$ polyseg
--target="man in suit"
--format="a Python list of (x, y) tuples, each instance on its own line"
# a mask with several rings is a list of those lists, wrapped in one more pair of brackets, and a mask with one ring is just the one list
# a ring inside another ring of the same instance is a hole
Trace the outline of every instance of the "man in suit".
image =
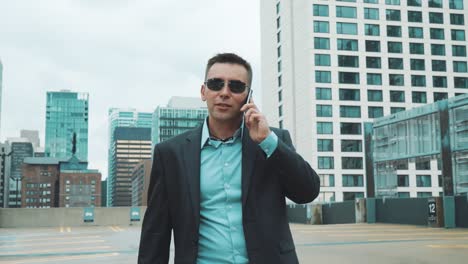
[(156, 145), (148, 194), (148, 205), (142, 227), (138, 263), (168, 263), (172, 230), (174, 234), (175, 263), (298, 263), (297, 257), (288, 222), (285, 197), (297, 203), (305, 203), (313, 201), (319, 193), (319, 177), (306, 161), (295, 152), (288, 131), (269, 127), (265, 117), (251, 100), (247, 101), (252, 79), (251, 65), (240, 57), (231, 53), (217, 54), (208, 61), (204, 83), (201, 87), (201, 99), (207, 103), (209, 115), (202, 126)]

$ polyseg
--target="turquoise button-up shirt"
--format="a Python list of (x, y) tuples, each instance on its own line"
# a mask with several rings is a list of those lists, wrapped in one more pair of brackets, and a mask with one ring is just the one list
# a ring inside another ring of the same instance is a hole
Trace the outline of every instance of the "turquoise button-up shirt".
[[(223, 141), (210, 138), (207, 120), (205, 120), (202, 131), (201, 146), (200, 187), (200, 214), (199, 243), (197, 264), (226, 263), (249, 263), (248, 259), (242, 221), (241, 181), (242, 167), (242, 150), (241, 129), (237, 130), (232, 138)], [(268, 157), (273, 153), (277, 146), (278, 138), (272, 131), (269, 136), (263, 141), (259, 145)]]

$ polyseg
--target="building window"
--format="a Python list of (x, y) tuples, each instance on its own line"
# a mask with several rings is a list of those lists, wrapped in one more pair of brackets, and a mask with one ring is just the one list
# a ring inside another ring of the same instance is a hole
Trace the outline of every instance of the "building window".
[(360, 140), (341, 140), (341, 151), (344, 152), (362, 152), (362, 141)]
[(424, 44), (422, 43), (409, 43), (410, 45), (410, 54), (424, 54)]
[(417, 185), (417, 187), (431, 187), (431, 176), (429, 175), (416, 175)]
[(375, 20), (379, 20), (379, 9), (377, 8), (364, 8), (364, 18), (367, 19)]
[(409, 38), (423, 38), (423, 28), (421, 27), (409, 27), (408, 30)]
[(417, 192), (417, 197), (420, 198), (425, 198), (432, 197), (432, 193), (430, 192)]
[(339, 72), (339, 83), (346, 84), (358, 84), (360, 83), (359, 78), (359, 73), (349, 72)]
[(342, 169), (362, 169), (363, 167), (363, 158), (361, 157), (342, 157)]
[(337, 34), (344, 34), (353, 35), (357, 35), (358, 31), (357, 30), (357, 24), (355, 23), (351, 23), (337, 22), (336, 24), (336, 28)]
[(364, 186), (363, 179), (363, 175), (342, 175), (343, 187), (359, 187)]
[(347, 101), (360, 101), (360, 90), (356, 89), (339, 89), (339, 96), (340, 100)]
[(398, 198), (410, 198), (410, 193), (408, 192), (398, 192)]
[(400, 112), (405, 111), (405, 107), (391, 107), (390, 110), (391, 114), (394, 114)]
[(329, 9), (327, 5), (322, 5), (314, 4), (313, 7), (313, 15), (316, 16), (321, 16), (328, 17), (329, 15)]
[(341, 67), (359, 67), (359, 58), (358, 56), (354, 56), (338, 55), (338, 65)]
[(281, 117), (283, 116), (283, 111), (282, 106), (281, 104), (278, 108), (278, 112), (280, 118)]
[(318, 66), (330, 66), (331, 64), (331, 62), (330, 55), (326, 54), (315, 54), (315, 65)]
[(279, 1), (276, 5), (276, 14), (278, 15), (280, 12), (280, 3)]
[(405, 95), (404, 91), (390, 91), (390, 101), (393, 102), (405, 102)]
[(281, 119), (279, 122), (279, 128), (282, 129), (283, 129), (283, 122)]
[(282, 100), (282, 90), (278, 91), (278, 102), (281, 102)]
[(277, 57), (280, 58), (281, 56), (281, 46), (278, 46), (277, 49)]
[(403, 69), (403, 59), (401, 58), (388, 58), (388, 64), (389, 69)]
[(332, 174), (319, 174), (320, 181), (321, 187), (334, 187), (335, 185), (334, 179), (334, 175)]
[(411, 22), (422, 22), (422, 12), (418, 11), (408, 11), (408, 21)]
[(356, 13), (356, 9), (355, 7), (341, 6), (336, 6), (336, 15), (337, 17), (348, 18), (355, 18), (357, 17)]
[(333, 151), (333, 140), (331, 139), (317, 139), (317, 148), (319, 152), (322, 152)]
[(373, 52), (380, 52), (380, 41), (366, 40), (365, 43), (366, 51)]
[(433, 94), (434, 102), (440, 101), (442, 100), (446, 100), (448, 97), (447, 93), (435, 92)]
[(281, 31), (278, 31), (277, 34), (277, 43), (280, 43), (281, 39)]
[(277, 71), (280, 73), (282, 69), (281, 60), (277, 62)]
[(387, 44), (388, 52), (391, 53), (402, 53), (402, 43), (400, 42), (388, 42)]
[(409, 187), (409, 176), (407, 175), (397, 175), (397, 186), (400, 187)]
[(329, 88), (323, 88), (317, 87), (316, 90), (316, 99), (319, 100), (331, 100), (332, 98), (331, 93), (331, 89)]
[(379, 57), (366, 57), (366, 67), (369, 68), (373, 68), (380, 69), (381, 67), (381, 58)]
[(426, 80), (425, 75), (411, 75), (411, 85), (414, 87), (422, 87), (426, 86)]
[(362, 192), (343, 192), (343, 200), (345, 201), (354, 200), (360, 198), (364, 198), (364, 193)]
[(361, 128), (361, 124), (359, 123), (351, 123), (344, 122), (340, 123), (340, 133), (343, 135), (359, 135), (362, 133)]
[(378, 102), (382, 102), (383, 100), (382, 91), (378, 90), (368, 90), (367, 93), (367, 100), (369, 101)]
[(424, 71), (425, 69), (425, 63), (424, 59), (410, 59), (410, 69), (413, 70), (417, 70)]
[(433, 87), (443, 88), (447, 88), (447, 77), (443, 76), (434, 76), (432, 77), (433, 83)]
[(317, 134), (333, 134), (333, 123), (331, 122), (317, 122)]
[(464, 6), (463, 5), (463, 0), (449, 0), (449, 5), (450, 9), (463, 10)]
[(318, 168), (321, 169), (334, 169), (334, 158), (332, 157), (318, 157)]
[(315, 37), (314, 40), (314, 48), (317, 49), (329, 50), (330, 48), (330, 43), (329, 38), (325, 38)]
[(432, 71), (441, 71), (445, 72), (446, 70), (446, 61), (444, 60), (432, 60)]
[(445, 45), (443, 44), (431, 44), (431, 54), (434, 55), (445, 56), (446, 52), (445, 54)]
[(465, 31), (463, 30), (456, 30), (452, 29), (451, 32), (451, 39), (454, 41), (465, 41)]
[(466, 77), (454, 77), (454, 84), (455, 88), (466, 88), (464, 89), (468, 88), (468, 78)]
[(401, 31), (401, 26), (391, 26), (387, 25), (387, 36), (390, 37), (400, 37), (402, 36)]
[(400, 5), (400, 0), (385, 0), (385, 3), (388, 5)]
[(368, 107), (368, 117), (371, 118), (378, 118), (383, 116), (383, 107)]
[(464, 15), (462, 14), (450, 14), (450, 23), (453, 25), (464, 25)]
[(329, 33), (329, 22), (325, 21), (314, 21), (314, 32), (319, 33)]
[(329, 71), (315, 71), (315, 81), (318, 83), (331, 83), (331, 72)]
[(435, 28), (431, 28), (430, 31), (430, 38), (433, 39), (443, 40), (445, 39), (444, 34), (444, 29)]
[(452, 45), (452, 55), (455, 56), (462, 57), (466, 57), (466, 46), (458, 45)]
[(429, 0), (428, 2), (428, 6), (431, 7), (438, 8), (442, 8), (442, 1), (444, 0)]
[(468, 72), (467, 62), (461, 61), (453, 61), (453, 71), (456, 72)]
[(340, 106), (340, 117), (353, 118), (359, 118), (361, 117), (360, 106)]
[(415, 6), (420, 7), (421, 5), (421, 0), (407, 0), (407, 5), (410, 6)]
[(389, 74), (389, 85), (392, 86), (404, 86), (404, 75), (402, 74)]
[(380, 34), (380, 29), (379, 25), (371, 24), (365, 24), (365, 29), (364, 27), (365, 35), (370, 36), (379, 36)]
[(415, 103), (427, 103), (427, 101), (426, 92), (412, 92), (412, 102)]
[(330, 105), (320, 105), (320, 104), (316, 106), (316, 113), (317, 117), (332, 117), (332, 106)]
[(349, 39), (337, 39), (337, 49), (340, 50), (354, 51), (358, 51), (358, 42), (357, 40)]
[(367, 84), (370, 85), (382, 85), (382, 81), (381, 74), (375, 73), (367, 73)]
[(426, 159), (420, 159), (415, 162), (416, 168), (416, 170), (429, 170), (431, 169), (430, 164), (430, 160)]
[(429, 12), (429, 22), (433, 24), (443, 24), (444, 22), (443, 13), (435, 12)]
[(378, 1), (380, 0), (364, 0), (364, 3), (367, 3), (378, 4)]
[(400, 10), (387, 9), (386, 12), (386, 20), (389, 21), (401, 21), (401, 14)]

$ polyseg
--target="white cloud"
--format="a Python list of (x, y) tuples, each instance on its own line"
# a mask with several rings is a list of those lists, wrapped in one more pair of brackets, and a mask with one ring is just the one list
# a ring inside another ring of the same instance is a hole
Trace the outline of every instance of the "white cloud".
[[(107, 112), (110, 107), (132, 107), (144, 110), (153, 109), (158, 105), (166, 104), (169, 98), (174, 95), (199, 96), (199, 90), (203, 77), (206, 60), (216, 53), (228, 51), (237, 53), (251, 62), (254, 68), (254, 87), (259, 87), (260, 59), (259, 2), (250, 0), (182, 1), (158, 0), (98, 0), (46, 0), (40, 1), (31, 0), (27, 1), (0, 1), (0, 58), (4, 64), (1, 138), (17, 136), (20, 129), (40, 129), (41, 142), (44, 142), (46, 91), (65, 89), (90, 93), (89, 154), (90, 166), (98, 169), (107, 177)], [(256, 89), (256, 102), (260, 100), (261, 89)]]

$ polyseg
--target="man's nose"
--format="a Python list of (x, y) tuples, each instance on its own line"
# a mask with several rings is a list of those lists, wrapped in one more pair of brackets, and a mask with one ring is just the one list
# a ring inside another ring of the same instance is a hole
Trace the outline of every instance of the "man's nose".
[(223, 95), (229, 95), (230, 93), (229, 83), (228, 81), (225, 81), (223, 87), (220, 91), (220, 94)]

